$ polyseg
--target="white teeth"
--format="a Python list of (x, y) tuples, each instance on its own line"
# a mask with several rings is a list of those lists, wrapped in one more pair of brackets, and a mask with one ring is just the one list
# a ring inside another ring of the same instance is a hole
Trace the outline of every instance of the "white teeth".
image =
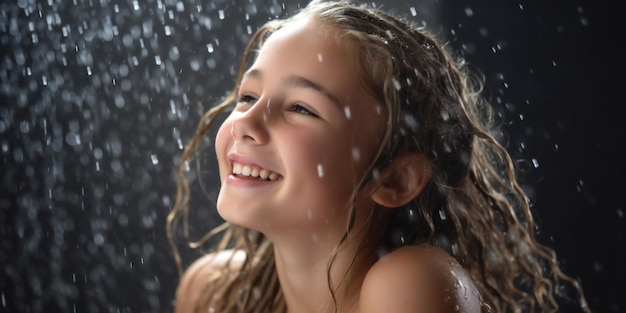
[(238, 175), (246, 177), (250, 177), (259, 178), (263, 180), (268, 180), (275, 181), (281, 176), (265, 169), (261, 169), (244, 165), (238, 163), (234, 163), (232, 171), (234, 175)]
[(233, 174), (241, 174), (242, 170), (242, 166), (239, 164), (235, 163), (233, 166)]
[(251, 168), (247, 166), (243, 166), (242, 169), (241, 175), (246, 176), (250, 176), (251, 172)]
[(266, 180), (264, 179), (268, 179), (269, 175), (269, 171), (268, 171), (264, 169), (260, 171), (259, 176), (260, 178)]

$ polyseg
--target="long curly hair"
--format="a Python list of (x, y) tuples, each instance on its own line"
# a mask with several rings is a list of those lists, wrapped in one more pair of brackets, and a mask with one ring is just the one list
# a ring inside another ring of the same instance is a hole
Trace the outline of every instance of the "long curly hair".
[[(289, 19), (269, 21), (254, 34), (244, 53), (234, 88), (224, 101), (210, 110), (202, 117), (195, 134), (184, 150), (180, 166), (176, 204), (168, 217), (167, 230), (180, 272), (181, 260), (173, 238), (177, 222), (182, 216), (185, 236), (189, 234), (187, 220), (189, 201), (189, 182), (186, 178), (190, 163), (198, 154), (218, 115), (234, 105), (242, 75), (269, 35), (294, 20), (308, 18), (337, 31), (343, 46), (354, 55), (354, 65), (380, 104), (385, 125), (377, 151), (353, 194), (344, 237), (335, 250), (335, 255), (354, 228), (356, 195), (361, 188), (400, 153), (418, 153), (427, 157), (431, 164), (432, 178), (420, 195), (408, 204), (391, 212), (383, 226), (375, 216), (366, 220), (366, 225), (357, 225), (385, 241), (386, 246), (393, 247), (425, 243), (444, 248), (467, 270), (485, 301), (497, 312), (555, 312), (567, 286), (574, 288), (583, 310), (588, 311), (580, 284), (560, 270), (555, 252), (535, 239), (536, 227), (527, 197), (517, 181), (515, 167), (506, 149), (494, 137), (498, 127), (489, 103), (481, 96), (483, 81), (480, 76), (470, 72), (463, 61), (424, 29), (382, 10), (342, 1), (319, 1), (315, 0)], [(226, 223), (192, 245), (197, 246), (214, 235), (221, 234), (221, 241), (214, 250), (234, 249), (246, 251), (246, 259), (236, 271), (226, 263), (223, 269), (203, 278), (206, 282), (205, 290), (195, 312), (285, 312), (285, 305), (275, 268), (272, 244), (263, 234)], [(341, 305), (341, 289), (334, 290), (329, 284), (337, 312)]]

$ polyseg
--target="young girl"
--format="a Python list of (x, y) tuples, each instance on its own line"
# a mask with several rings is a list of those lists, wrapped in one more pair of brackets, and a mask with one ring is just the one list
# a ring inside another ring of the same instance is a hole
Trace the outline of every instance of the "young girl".
[(216, 208), (226, 223), (208, 235), (224, 234), (216, 250), (195, 261), (184, 273), (176, 294), (176, 312), (288, 312), (293, 313), (346, 312), (555, 312), (562, 284), (572, 286), (580, 293), (581, 308), (587, 311), (579, 284), (561, 272), (553, 250), (538, 243), (534, 237), (535, 228), (528, 201), (515, 177), (514, 166), (506, 150), (494, 138), (490, 108), (479, 95), (480, 83), (430, 35), (407, 22), (380, 11), (344, 2), (313, 1), (292, 18), (268, 22), (255, 33), (245, 53), (234, 89), (224, 102), (206, 113), (182, 156), (177, 202), (168, 219), (168, 229), (179, 267), (181, 262), (172, 239), (178, 217), (187, 217), (189, 186), (185, 179), (191, 159), (196, 156), (216, 117), (223, 111), (231, 111), (217, 132), (214, 145), (222, 181)]

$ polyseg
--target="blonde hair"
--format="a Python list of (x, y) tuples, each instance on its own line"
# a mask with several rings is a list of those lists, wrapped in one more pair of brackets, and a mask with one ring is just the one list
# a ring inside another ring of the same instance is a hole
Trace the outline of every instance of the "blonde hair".
[[(358, 191), (399, 153), (419, 153), (427, 157), (431, 163), (432, 179), (418, 197), (403, 207), (391, 211), (387, 224), (375, 223), (381, 219), (370, 217), (362, 227), (392, 247), (428, 243), (445, 249), (469, 272), (484, 300), (498, 312), (555, 312), (558, 308), (558, 296), (564, 296), (561, 286), (574, 286), (584, 311), (589, 311), (578, 283), (560, 270), (555, 252), (537, 241), (534, 234), (536, 228), (526, 195), (517, 181), (514, 165), (506, 149), (492, 136), (497, 129), (490, 106), (481, 96), (482, 80), (469, 72), (461, 59), (456, 59), (434, 36), (404, 20), (377, 9), (367, 8), (344, 1), (313, 1), (292, 18), (268, 22), (254, 34), (244, 53), (235, 86), (226, 99), (203, 116), (195, 134), (183, 152), (180, 168), (176, 203), (168, 218), (168, 233), (180, 271), (181, 263), (173, 237), (176, 222), (182, 215), (185, 234), (188, 238), (187, 220), (189, 197), (189, 183), (186, 179), (188, 163), (194, 158), (218, 115), (234, 103), (243, 74), (255, 50), (262, 47), (267, 36), (294, 20), (309, 18), (336, 31), (354, 57), (355, 66), (362, 76), (369, 90), (381, 104), (386, 121), (381, 141), (372, 161), (353, 194), (345, 235), (335, 251), (335, 255), (355, 226), (354, 200)], [(285, 306), (275, 269), (272, 244), (263, 234), (226, 223), (193, 245), (198, 245), (217, 233), (223, 234), (216, 251), (232, 248), (244, 250), (247, 256), (239, 271), (228, 271), (229, 265), (207, 277), (205, 292), (195, 312), (285, 312)], [(328, 282), (337, 310), (341, 305), (340, 290), (333, 290)]]

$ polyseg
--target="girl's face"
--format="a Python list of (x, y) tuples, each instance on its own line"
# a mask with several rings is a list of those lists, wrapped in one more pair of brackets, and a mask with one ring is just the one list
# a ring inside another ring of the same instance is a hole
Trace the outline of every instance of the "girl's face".
[[(218, 212), (226, 221), (263, 232), (269, 236), (286, 231), (294, 236), (299, 232), (313, 234), (313, 238), (345, 230), (346, 208), (351, 194), (377, 147), (382, 121), (377, 102), (366, 90), (354, 66), (354, 62), (348, 52), (338, 44), (334, 31), (320, 26), (316, 21), (301, 21), (290, 23), (270, 36), (260, 51), (258, 57), (244, 77), (239, 92), (239, 101), (234, 110), (221, 126), (216, 137), (216, 151), (222, 183), (217, 204)], [(360, 205), (369, 204), (368, 199), (359, 201)]]

